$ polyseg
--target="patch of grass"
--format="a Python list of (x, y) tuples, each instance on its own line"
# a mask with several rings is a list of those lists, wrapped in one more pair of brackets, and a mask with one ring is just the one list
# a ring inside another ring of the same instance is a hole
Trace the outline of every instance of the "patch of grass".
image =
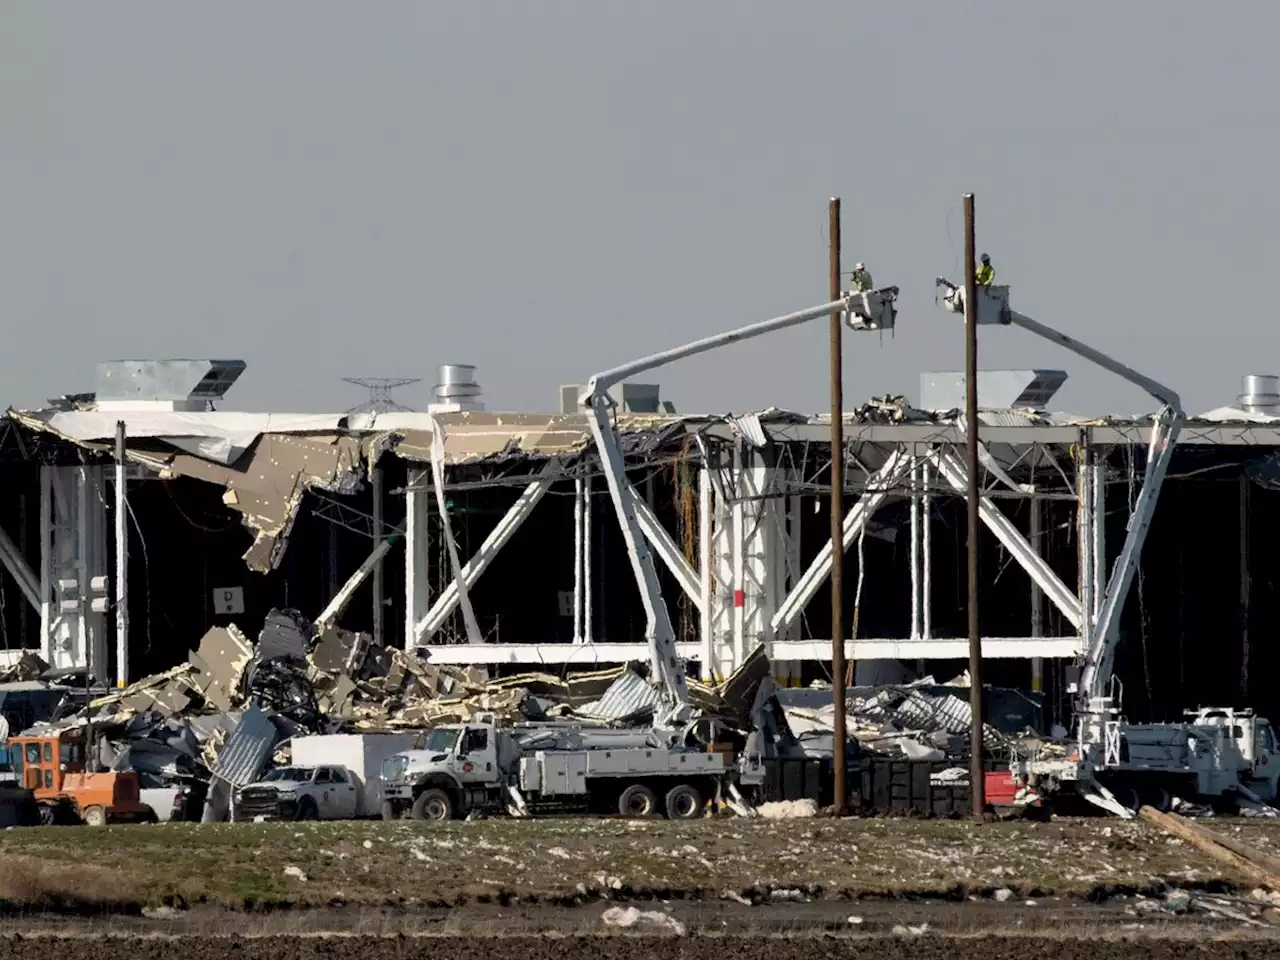
[(130, 876), (118, 870), (105, 868), (89, 863), (69, 863), (58, 859), (48, 860), (41, 857), (0, 853), (0, 912), (15, 913), (38, 911), (87, 914), (98, 913), (138, 913), (144, 904), (142, 891)]

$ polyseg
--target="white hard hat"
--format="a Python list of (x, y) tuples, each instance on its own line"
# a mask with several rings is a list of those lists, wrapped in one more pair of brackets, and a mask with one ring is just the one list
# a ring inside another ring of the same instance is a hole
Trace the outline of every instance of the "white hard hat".
[(865, 265), (861, 262), (855, 263), (855, 270), (865, 270)]

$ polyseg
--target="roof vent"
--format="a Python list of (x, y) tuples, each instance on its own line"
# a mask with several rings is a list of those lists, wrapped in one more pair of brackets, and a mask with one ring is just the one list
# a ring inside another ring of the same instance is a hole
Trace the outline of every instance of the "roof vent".
[(102, 411), (158, 410), (181, 411), (201, 411), (211, 409), (213, 402), (222, 399), (247, 366), (243, 360), (172, 359), (168, 360), (118, 360), (99, 363), (96, 368), (96, 407)]
[(474, 378), (476, 366), (467, 364), (444, 364), (439, 367), (439, 380), (434, 389), (435, 402), (430, 404), (428, 410), (432, 413), (440, 413), (470, 411), (483, 411), (485, 407), (481, 399), (481, 388)]
[(1280, 416), (1280, 376), (1265, 374), (1249, 374), (1242, 377), (1242, 393), (1237, 399), (1237, 406), (1246, 412), (1271, 416)]

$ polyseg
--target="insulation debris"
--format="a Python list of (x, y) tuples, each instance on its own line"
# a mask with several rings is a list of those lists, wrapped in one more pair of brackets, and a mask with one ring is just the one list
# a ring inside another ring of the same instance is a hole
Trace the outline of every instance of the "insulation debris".
[[(642, 724), (651, 718), (659, 698), (647, 679), (647, 665), (638, 664), (565, 677), (535, 672), (492, 680), (483, 669), (430, 664), (411, 652), (376, 645), (368, 635), (315, 624), (297, 610), (271, 609), (255, 642), (234, 625), (210, 628), (183, 664), (91, 700), (82, 709), (33, 727), (33, 732), (55, 732), (72, 728), (91, 729), (99, 763), (107, 769), (136, 771), (142, 789), (198, 791), (204, 808), (182, 814), (197, 819), (224, 820), (232, 789), (254, 781), (279, 756), (286, 756), (291, 738), (308, 734), (412, 731), (471, 720), (479, 713), (493, 714), (503, 723), (561, 720), (584, 726), (623, 727)], [(730, 725), (747, 720), (769, 667), (761, 654), (718, 689), (690, 684), (695, 699), (705, 712), (724, 717)], [(9, 673), (40, 675), (42, 663), (17, 664)]]

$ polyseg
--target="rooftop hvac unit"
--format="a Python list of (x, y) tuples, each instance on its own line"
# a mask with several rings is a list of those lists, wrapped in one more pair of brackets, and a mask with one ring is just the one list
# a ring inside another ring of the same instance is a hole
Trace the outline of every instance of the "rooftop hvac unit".
[(444, 364), (439, 367), (439, 379), (433, 390), (435, 401), (429, 405), (429, 412), (436, 413), (471, 411), (482, 411), (486, 408), (481, 400), (481, 388), (474, 378), (476, 367), (468, 364)]
[(1249, 374), (1242, 377), (1242, 392), (1237, 399), (1237, 406), (1246, 412), (1270, 416), (1280, 416), (1280, 377), (1268, 374)]
[[(1067, 372), (1059, 370), (979, 370), (977, 379), (979, 407), (987, 410), (1010, 409), (1044, 410), (1066, 381)], [(925, 372), (920, 379), (920, 409), (937, 411), (961, 409), (965, 406), (965, 385), (963, 372)]]
[(103, 411), (155, 410), (200, 411), (210, 409), (214, 401), (222, 399), (246, 368), (245, 362), (241, 360), (171, 359), (167, 360), (119, 360), (100, 362), (96, 368), (96, 407)]

